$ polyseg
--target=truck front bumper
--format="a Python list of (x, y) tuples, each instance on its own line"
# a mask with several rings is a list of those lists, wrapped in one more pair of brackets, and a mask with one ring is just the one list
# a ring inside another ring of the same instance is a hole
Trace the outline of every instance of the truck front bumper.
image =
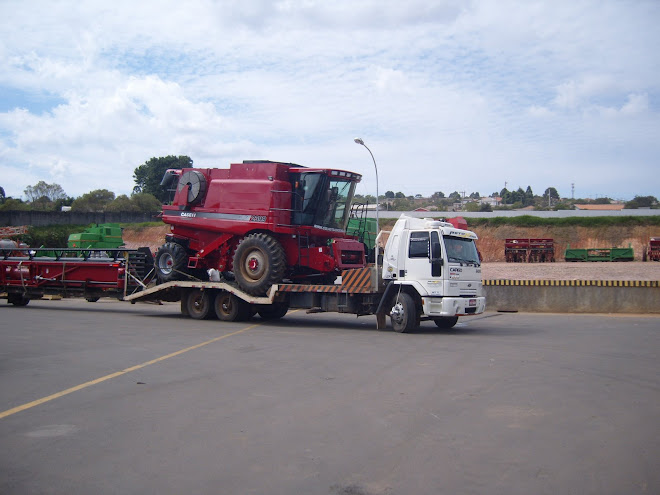
[(486, 297), (472, 297), (468, 298), (458, 297), (422, 297), (422, 301), (423, 315), (430, 317), (462, 316), (479, 314), (485, 312), (486, 302)]

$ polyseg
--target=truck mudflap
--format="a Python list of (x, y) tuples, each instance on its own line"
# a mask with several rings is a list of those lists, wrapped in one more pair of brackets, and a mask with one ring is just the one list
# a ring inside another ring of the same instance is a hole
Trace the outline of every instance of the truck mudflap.
[(472, 297), (468, 298), (460, 297), (422, 297), (422, 308), (423, 316), (433, 317), (456, 316), (463, 316), (479, 314), (485, 312), (486, 301), (486, 297)]

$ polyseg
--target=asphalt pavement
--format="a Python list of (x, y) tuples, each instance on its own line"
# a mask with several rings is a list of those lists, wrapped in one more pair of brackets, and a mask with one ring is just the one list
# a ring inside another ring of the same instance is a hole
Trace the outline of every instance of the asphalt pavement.
[(375, 317), (291, 312), (279, 322), (264, 322), (257, 317), (243, 324), (193, 320), (180, 316), (178, 304), (131, 304), (115, 301), (33, 301), (24, 309), (0, 303), (0, 494), (340, 494), (344, 495), (443, 494), (609, 494), (660, 493), (660, 360), (660, 316), (635, 316), (490, 313), (460, 320), (456, 328), (442, 331), (429, 322), (410, 335), (375, 329)]

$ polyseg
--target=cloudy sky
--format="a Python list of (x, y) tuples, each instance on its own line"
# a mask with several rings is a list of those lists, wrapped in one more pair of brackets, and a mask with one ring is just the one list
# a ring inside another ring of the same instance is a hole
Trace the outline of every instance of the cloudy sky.
[(0, 0), (0, 183), (8, 196), (21, 197), (25, 188), (40, 181), (60, 184), (71, 197), (104, 187), (118, 194), (131, 194), (134, 169), (152, 157), (188, 154), (196, 167), (221, 167), (246, 159), (271, 159), (318, 167), (338, 167), (364, 174), (360, 194), (376, 194), (374, 164), (367, 150), (352, 141), (361, 136), (377, 160), (380, 193), (390, 190), (408, 195), (460, 191), (482, 193), (530, 186), (538, 195), (551, 185), (563, 196), (588, 197), (631, 198), (635, 195), (660, 196), (660, 1), (377, 0), (102, 1)]

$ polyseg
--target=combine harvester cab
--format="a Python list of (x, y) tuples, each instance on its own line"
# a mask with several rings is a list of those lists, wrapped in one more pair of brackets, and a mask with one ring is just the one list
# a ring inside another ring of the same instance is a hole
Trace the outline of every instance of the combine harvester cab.
[(264, 295), (271, 286), (284, 281), (318, 283), (332, 283), (343, 269), (366, 266), (364, 245), (346, 233), (351, 203), (360, 175), (345, 170), (311, 168), (285, 163), (266, 161), (246, 161), (232, 164), (229, 169), (187, 169), (167, 172), (163, 182), (176, 184), (173, 204), (163, 206), (162, 220), (171, 226), (171, 233), (166, 236), (166, 242), (156, 253), (156, 274), (161, 283), (177, 280), (208, 280), (208, 271), (212, 269), (221, 273), (226, 280), (235, 280), (242, 290), (256, 296)]

